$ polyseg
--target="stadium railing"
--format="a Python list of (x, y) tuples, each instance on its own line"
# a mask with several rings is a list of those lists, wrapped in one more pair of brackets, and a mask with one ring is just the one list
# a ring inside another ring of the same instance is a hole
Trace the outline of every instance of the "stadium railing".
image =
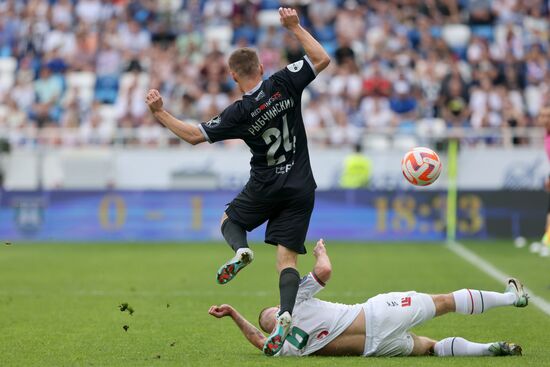
[[(310, 144), (317, 146), (329, 145), (334, 147), (343, 146), (350, 146), (357, 143), (361, 143), (365, 149), (380, 150), (391, 148), (399, 148), (408, 149), (415, 146), (422, 145), (430, 146), (444, 142), (450, 139), (455, 139), (466, 145), (475, 146), (498, 146), (502, 147), (525, 146), (542, 146), (545, 134), (544, 129), (536, 127), (522, 127), (478, 128), (446, 127), (429, 121), (421, 120), (412, 128), (405, 129), (397, 128), (355, 128), (348, 133), (346, 137), (337, 141), (331, 141), (333, 131), (329, 129), (307, 131)], [(0, 140), (8, 142), (12, 149), (23, 148), (44, 148), (90, 146), (138, 147), (161, 147), (166, 148), (187, 146), (168, 130), (160, 128), (151, 130), (137, 128), (118, 128), (107, 134), (102, 135), (98, 133), (84, 134), (79, 129), (57, 128), (47, 128), (37, 129), (32, 127), (10, 130), (0, 127)], [(239, 145), (232, 142), (228, 144)]]

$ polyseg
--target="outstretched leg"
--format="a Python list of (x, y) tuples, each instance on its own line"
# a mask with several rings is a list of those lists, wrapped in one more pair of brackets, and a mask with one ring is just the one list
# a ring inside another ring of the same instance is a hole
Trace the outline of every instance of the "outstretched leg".
[(520, 346), (512, 343), (505, 342), (479, 343), (472, 342), (460, 337), (449, 337), (437, 342), (433, 347), (434, 355), (441, 357), (456, 356), (496, 356), (521, 355), (522, 350)]
[(290, 326), (292, 319), (292, 313), (296, 299), (300, 281), (299, 273), (296, 269), (298, 253), (278, 244), (277, 249), (277, 269), (279, 273), (280, 307), (275, 328), (266, 341), (263, 350), (265, 354), (271, 356), (275, 354), (281, 349), (290, 330)]
[(509, 306), (513, 305), (517, 307), (525, 307), (528, 303), (528, 296), (525, 292), (522, 284), (516, 279), (510, 278), (504, 293), (489, 291), (466, 289), (462, 289), (449, 294), (437, 295), (431, 295), (436, 308), (436, 316), (440, 316), (449, 312), (456, 312), (462, 314), (479, 314), (494, 307)]
[[(513, 278), (508, 280), (507, 286), (504, 293), (466, 289), (459, 290), (449, 294), (437, 295), (432, 295), (436, 308), (436, 317), (449, 312), (456, 312), (462, 314), (480, 314), (491, 308), (505, 306), (525, 307), (528, 303), (528, 296), (525, 292), (521, 283)], [(506, 342), (480, 343), (471, 342), (461, 337), (450, 337), (437, 342), (427, 338), (414, 336), (415, 347), (412, 355), (432, 354), (438, 356), (492, 356), (521, 355), (521, 346)]]
[(411, 356), (420, 356), (433, 355), (441, 357), (476, 356), (496, 356), (521, 355), (522, 351), (521, 346), (511, 343), (506, 342), (478, 343), (472, 342), (460, 337), (451, 337), (438, 341), (422, 336), (412, 334), (414, 345)]
[(254, 256), (252, 250), (248, 247), (246, 230), (237, 223), (233, 221), (224, 213), (222, 217), (221, 226), (221, 231), (226, 241), (236, 253), (234, 257), (220, 267), (217, 273), (217, 282), (220, 284), (225, 284), (234, 278), (240, 270), (241, 270), (252, 261)]

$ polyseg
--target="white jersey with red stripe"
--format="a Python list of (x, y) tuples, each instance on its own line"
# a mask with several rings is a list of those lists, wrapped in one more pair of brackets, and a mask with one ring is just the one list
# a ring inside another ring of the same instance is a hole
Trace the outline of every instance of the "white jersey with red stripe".
[(281, 350), (276, 356), (305, 356), (313, 353), (324, 347), (341, 334), (350, 326), (362, 310), (363, 304), (350, 305), (328, 302), (313, 298), (313, 296), (324, 288), (324, 284), (312, 273), (310, 273), (303, 278), (300, 284), (292, 316), (292, 320), (290, 332)]

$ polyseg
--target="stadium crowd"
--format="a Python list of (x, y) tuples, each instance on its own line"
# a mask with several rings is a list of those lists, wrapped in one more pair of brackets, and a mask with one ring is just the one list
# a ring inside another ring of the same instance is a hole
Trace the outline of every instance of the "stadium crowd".
[[(404, 132), (414, 131), (419, 124), (447, 127), (498, 128), (533, 126), (541, 105), (549, 99), (549, 14), (547, 1), (539, 0), (298, 0), (290, 1), (250, 0), (0, 0), (0, 135), (9, 136), (12, 144), (29, 144), (27, 131), (65, 131), (48, 143), (67, 145), (125, 143), (156, 145), (163, 131), (148, 112), (144, 100), (146, 90), (153, 87), (160, 90), (170, 111), (176, 116), (188, 121), (208, 120), (241, 95), (228, 74), (225, 58), (234, 47), (250, 46), (258, 49), (267, 75), (302, 56), (299, 44), (280, 27), (276, 10), (282, 4), (298, 8), (303, 22), (333, 57), (333, 63), (309, 88), (304, 98), (304, 120), (312, 140), (320, 144), (339, 145), (354, 143), (365, 128)], [(116, 131), (131, 131), (129, 135), (117, 135)], [(521, 139), (514, 139), (515, 144), (526, 143)]]

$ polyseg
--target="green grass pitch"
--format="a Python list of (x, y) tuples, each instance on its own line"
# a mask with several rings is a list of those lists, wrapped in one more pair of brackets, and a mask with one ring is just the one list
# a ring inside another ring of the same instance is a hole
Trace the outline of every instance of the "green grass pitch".
[[(253, 244), (256, 256), (255, 262), (225, 287), (215, 284), (215, 271), (232, 253), (224, 244), (88, 244), (84, 245), (16, 244), (0, 247), (0, 366), (336, 366), (539, 366), (550, 365), (549, 334), (550, 318), (532, 305), (525, 309), (500, 308), (478, 316), (450, 315), (436, 319), (414, 330), (418, 334), (437, 338), (461, 336), (473, 341), (511, 340), (523, 346), (524, 356), (520, 358), (440, 358), (432, 357), (367, 359), (359, 357), (337, 358), (315, 357), (284, 359), (265, 357), (245, 340), (230, 319), (215, 319), (206, 313), (211, 304), (230, 303), (256, 324), (258, 309), (278, 302), (278, 279), (275, 268), (275, 249), (269, 245)], [(502, 290), (503, 286), (459, 258), (441, 244), (349, 244), (327, 242), (327, 247), (333, 262), (333, 278), (318, 298), (347, 303), (363, 302), (377, 293), (412, 289), (429, 293), (443, 293), (466, 287), (490, 290)], [(550, 300), (549, 262), (504, 242), (487, 244), (469, 243), (468, 247), (507, 273), (515, 274), (540, 295)], [(305, 273), (312, 268), (313, 255), (300, 256), (300, 273)], [(119, 310), (118, 306), (126, 301), (134, 310), (133, 315)]]

